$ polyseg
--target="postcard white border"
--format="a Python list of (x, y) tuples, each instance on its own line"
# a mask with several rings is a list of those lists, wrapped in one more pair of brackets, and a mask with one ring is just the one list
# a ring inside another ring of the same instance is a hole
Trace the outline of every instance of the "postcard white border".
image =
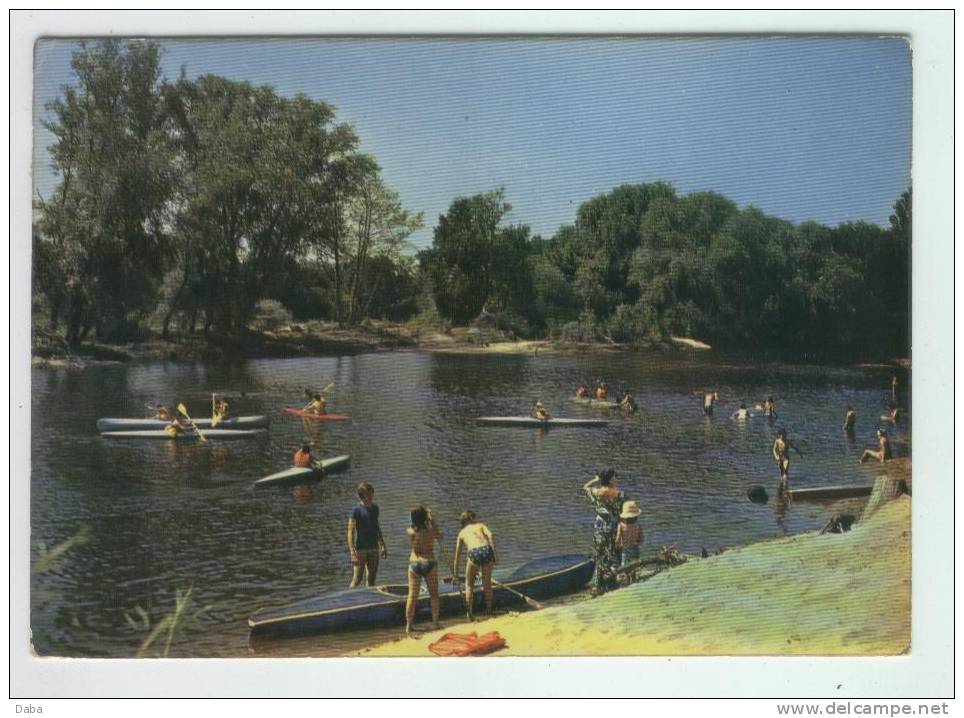
[[(954, 479), (946, 448), (952, 443), (953, 342), (946, 313), (953, 304), (953, 14), (949, 11), (526, 11), (427, 12), (333, 11), (13, 11), (10, 16), (10, 210), (10, 522), (10, 696), (23, 698), (90, 697), (253, 697), (370, 695), (393, 696), (437, 695), (806, 697), (811, 696), (947, 696), (953, 692), (952, 507), (948, 500)], [(909, 656), (894, 658), (603, 658), (443, 660), (403, 659), (254, 659), (167, 661), (36, 659), (29, 654), (30, 259), (33, 43), (39, 36), (154, 36), (384, 34), (731, 34), (848, 33), (908, 35), (913, 49), (914, 114), (913, 129), (914, 236), (913, 360), (915, 443), (913, 648)]]

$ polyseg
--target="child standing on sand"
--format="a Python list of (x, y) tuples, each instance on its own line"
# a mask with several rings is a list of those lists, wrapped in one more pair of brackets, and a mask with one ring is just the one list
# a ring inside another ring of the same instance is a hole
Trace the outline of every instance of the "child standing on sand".
[(640, 546), (644, 538), (642, 528), (638, 521), (641, 511), (635, 501), (627, 501), (623, 506), (620, 516), (620, 522), (617, 528), (616, 537), (616, 544), (621, 552), (621, 567), (625, 567), (631, 562), (639, 559), (640, 551)]

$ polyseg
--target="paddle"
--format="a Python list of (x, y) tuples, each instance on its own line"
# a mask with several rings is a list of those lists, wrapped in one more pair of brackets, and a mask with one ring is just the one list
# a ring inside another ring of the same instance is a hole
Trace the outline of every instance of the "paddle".
[(211, 396), (212, 407), (211, 411), (212, 421), (212, 428), (215, 428), (219, 422), (219, 417), (217, 413), (216, 408), (215, 393), (212, 393)]
[(526, 604), (538, 610), (544, 608), (544, 605), (514, 589), (492, 578), (492, 584), (508, 591), (524, 600)]
[(183, 403), (179, 403), (177, 406), (177, 410), (187, 418), (197, 435), (199, 439), (203, 442), (207, 442), (207, 440), (189, 415)]

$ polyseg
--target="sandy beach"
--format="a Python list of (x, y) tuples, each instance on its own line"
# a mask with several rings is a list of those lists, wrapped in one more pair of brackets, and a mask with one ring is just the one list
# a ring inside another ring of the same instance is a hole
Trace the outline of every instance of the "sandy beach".
[[(637, 584), (597, 598), (534, 612), (514, 613), (421, 635), (418, 639), (401, 638), (354, 654), (368, 656), (433, 656), (427, 646), (448, 631), (500, 632), (508, 645), (493, 656), (673, 655), (897, 655), (909, 651), (911, 633), (911, 497), (906, 495), (882, 505), (876, 512), (858, 522), (850, 532), (839, 534), (807, 533), (751, 545), (705, 559), (696, 558)], [(899, 479), (910, 475), (910, 460), (889, 461), (879, 472)]]

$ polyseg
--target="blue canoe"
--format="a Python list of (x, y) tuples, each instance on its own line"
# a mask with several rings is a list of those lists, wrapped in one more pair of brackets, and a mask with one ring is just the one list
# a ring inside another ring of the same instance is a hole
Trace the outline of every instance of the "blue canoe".
[[(408, 589), (406, 584), (393, 584), (369, 588), (363, 587), (332, 592), (278, 609), (261, 609), (247, 620), (252, 636), (292, 636), (388, 625), (405, 625), (405, 606)], [(497, 569), (493, 578), (533, 599), (545, 599), (577, 592), (589, 582), (594, 566), (593, 560), (579, 555), (566, 555), (538, 559), (525, 563), (513, 572), (501, 575)], [(440, 615), (465, 614), (464, 598), (459, 586), (440, 582)], [(504, 588), (494, 586), (493, 601), (495, 607), (518, 606), (524, 600)], [(423, 585), (416, 611), (417, 617), (430, 617), (429, 596)], [(483, 609), (482, 590), (476, 590), (475, 595), (476, 611)]]

